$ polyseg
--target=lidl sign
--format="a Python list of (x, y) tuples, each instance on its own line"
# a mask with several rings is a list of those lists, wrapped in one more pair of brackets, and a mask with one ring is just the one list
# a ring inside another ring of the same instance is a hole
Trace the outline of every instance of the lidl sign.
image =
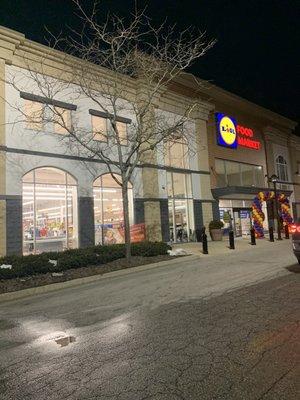
[(232, 148), (237, 148), (238, 143), (237, 139), (236, 120), (233, 118), (221, 113), (216, 113), (215, 116), (216, 116), (217, 130), (217, 140), (219, 145), (222, 146)]
[(222, 146), (235, 149), (239, 146), (246, 147), (250, 149), (258, 150), (262, 147), (260, 141), (253, 139), (254, 134), (252, 129), (242, 126), (237, 124), (235, 119), (226, 115), (222, 113), (217, 113), (215, 114), (217, 126), (217, 141), (220, 146)]

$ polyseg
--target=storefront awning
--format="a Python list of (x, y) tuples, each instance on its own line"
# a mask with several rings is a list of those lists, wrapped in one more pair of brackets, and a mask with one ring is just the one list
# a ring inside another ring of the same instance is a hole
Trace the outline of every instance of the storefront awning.
[[(263, 187), (264, 188), (251, 186), (252, 187), (230, 186), (225, 187), (212, 189), (212, 195), (216, 200), (221, 199), (233, 199), (244, 200), (251, 199), (261, 191), (269, 191), (273, 188)], [(283, 190), (278, 187), (277, 192), (285, 194), (288, 198), (292, 194), (292, 190)]]

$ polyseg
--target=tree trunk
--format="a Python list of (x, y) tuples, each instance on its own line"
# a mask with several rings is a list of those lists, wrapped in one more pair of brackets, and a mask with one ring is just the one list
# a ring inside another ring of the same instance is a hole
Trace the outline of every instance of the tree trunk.
[(130, 265), (131, 255), (130, 225), (129, 216), (129, 211), (128, 190), (128, 183), (123, 181), (122, 191), (123, 201), (123, 208), (124, 228), (124, 239), (125, 241), (126, 259), (128, 267)]

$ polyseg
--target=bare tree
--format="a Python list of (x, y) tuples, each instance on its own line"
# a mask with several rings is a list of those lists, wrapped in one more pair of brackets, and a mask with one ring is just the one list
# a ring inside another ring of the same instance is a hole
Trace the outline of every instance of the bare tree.
[[(99, 11), (96, 1), (92, 11), (88, 13), (79, 0), (73, 0), (78, 9), (83, 26), (81, 31), (72, 31), (67, 38), (53, 38), (49, 51), (43, 60), (27, 63), (26, 72), (42, 96), (51, 100), (44, 104), (44, 108), (28, 115), (25, 108), (19, 108), (20, 116), (34, 125), (39, 123), (54, 124), (67, 134), (60, 137), (72, 151), (88, 158), (99, 160), (104, 163), (113, 178), (122, 189), (124, 226), (127, 261), (130, 261), (130, 231), (128, 185), (137, 166), (143, 163), (157, 164), (157, 151), (162, 151), (167, 143), (179, 135), (189, 141), (191, 133), (184, 128), (197, 108), (197, 100), (186, 99), (184, 113), (171, 117), (157, 111), (158, 100), (180, 76), (213, 45), (215, 41), (207, 41), (204, 33), (196, 32), (190, 28), (179, 33), (176, 26), (170, 26), (165, 22), (156, 28), (143, 12), (133, 12), (129, 21), (115, 16), (108, 16), (105, 22), (99, 22)], [(54, 99), (69, 98), (73, 99), (86, 97), (96, 110), (109, 121), (109, 125), (93, 127), (93, 136), (76, 116), (68, 117), (64, 109), (55, 105)], [(66, 67), (59, 80), (49, 75), (49, 57), (54, 57), (53, 48), (64, 49), (64, 63)], [(21, 92), (19, 81), (15, 76), (10, 76), (9, 83)]]

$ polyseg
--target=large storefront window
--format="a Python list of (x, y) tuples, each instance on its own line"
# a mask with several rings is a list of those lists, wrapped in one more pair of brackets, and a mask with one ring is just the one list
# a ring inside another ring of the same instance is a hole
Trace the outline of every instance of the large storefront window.
[[(178, 172), (167, 172), (167, 186), (169, 213), (170, 241), (177, 242), (188, 241), (193, 238), (194, 230), (193, 204), (191, 182), (191, 175), (189, 174)], [(186, 142), (180, 135), (174, 136), (174, 140), (170, 140), (166, 145), (166, 157), (165, 162), (169, 167), (186, 169), (189, 167), (188, 156), (188, 147)]]
[(216, 159), (215, 160), (215, 169), (217, 181), (217, 187), (225, 187), (227, 186), (227, 182), (225, 169), (225, 165), (224, 160)]
[(193, 204), (191, 186), (191, 177), (189, 174), (168, 172), (167, 175), (168, 192), (169, 202), (168, 201), (169, 209), (169, 216), (170, 238), (171, 241), (176, 242), (188, 241), (192, 239), (194, 231)]
[(227, 161), (226, 160), (225, 166), (226, 170), (227, 182), (228, 186), (240, 186), (242, 185), (241, 178), (241, 170), (240, 172), (241, 165), (238, 163)]
[[(231, 200), (223, 199), (219, 201), (220, 218), (224, 224), (224, 233), (227, 235), (231, 227), (233, 229), (235, 236), (239, 237), (244, 236), (250, 236), (252, 209), (253, 200)], [(267, 216), (267, 206), (265, 201), (262, 206), (262, 210), (265, 216)], [(268, 230), (268, 220), (266, 217), (263, 223), (265, 230)]]
[[(109, 173), (101, 176), (94, 181), (94, 205), (95, 227), (95, 244), (107, 244), (124, 243), (124, 224), (123, 209), (122, 190), (120, 186)], [(133, 196), (131, 184), (128, 189), (130, 226), (133, 224)], [(116, 176), (121, 181), (121, 177), (116, 175)]]
[(264, 187), (264, 179), (263, 170), (262, 166), (253, 165), (251, 164), (241, 163), (225, 160), (219, 159), (215, 159), (215, 169), (217, 181), (217, 187), (236, 186), (247, 186)]
[(34, 170), (24, 175), (23, 180), (23, 250), (24, 254), (37, 253), (52, 251), (62, 251), (68, 248), (73, 248), (77, 247), (78, 238), (77, 223), (77, 185), (75, 179), (70, 175), (64, 171), (50, 167), (42, 167)]

